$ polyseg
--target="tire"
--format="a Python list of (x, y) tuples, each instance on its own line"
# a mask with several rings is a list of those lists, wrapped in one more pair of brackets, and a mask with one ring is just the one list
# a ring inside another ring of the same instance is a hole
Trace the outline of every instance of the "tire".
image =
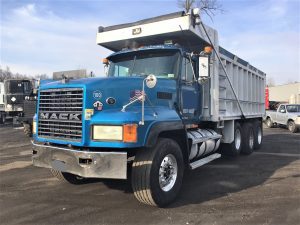
[(76, 185), (84, 183), (86, 179), (76, 175), (69, 173), (58, 171), (59, 170), (50, 169), (53, 176), (57, 178), (61, 183), (67, 183)]
[(295, 122), (291, 120), (289, 121), (288, 122), (287, 126), (289, 131), (293, 133), (296, 133), (297, 132), (297, 128)]
[(272, 122), (271, 118), (267, 118), (266, 123), (267, 127), (269, 128), (273, 128), (274, 126), (273, 122)]
[(0, 116), (0, 124), (5, 124), (6, 120), (6, 116), (5, 113), (1, 113)]
[(234, 135), (234, 140), (233, 142), (229, 144), (225, 144), (225, 143), (221, 145), (221, 149), (220, 150), (221, 154), (229, 156), (236, 157), (240, 154), (242, 145), (242, 129), (239, 123), (237, 122), (235, 122)]
[(32, 129), (31, 125), (27, 123), (23, 123), (24, 133), (27, 137), (32, 137)]
[(263, 134), (262, 123), (261, 121), (258, 121), (254, 122), (254, 149), (257, 150), (261, 148), (262, 143), (263, 139)]
[[(142, 203), (154, 206), (164, 207), (174, 201), (178, 194), (181, 188), (184, 171), (184, 163), (181, 149), (178, 144), (174, 140), (166, 138), (159, 138), (157, 144), (152, 148), (144, 148), (139, 150), (135, 157), (132, 167), (132, 186), (136, 199)], [(170, 180), (164, 183), (165, 173)], [(173, 165), (173, 169), (169, 167)]]
[(241, 153), (246, 155), (250, 155), (253, 151), (254, 150), (254, 146), (255, 134), (253, 126), (250, 122), (247, 122), (243, 124), (242, 128), (242, 146)]

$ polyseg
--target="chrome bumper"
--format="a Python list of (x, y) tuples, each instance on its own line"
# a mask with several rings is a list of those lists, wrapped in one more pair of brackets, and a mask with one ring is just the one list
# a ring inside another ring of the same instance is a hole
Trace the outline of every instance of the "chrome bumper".
[(123, 179), (127, 178), (127, 152), (98, 152), (80, 151), (64, 148), (43, 145), (37, 144), (32, 141), (33, 147), (33, 154), (32, 158), (34, 166), (48, 168), (52, 168), (59, 171), (66, 172), (81, 176), (87, 178), (104, 178)]

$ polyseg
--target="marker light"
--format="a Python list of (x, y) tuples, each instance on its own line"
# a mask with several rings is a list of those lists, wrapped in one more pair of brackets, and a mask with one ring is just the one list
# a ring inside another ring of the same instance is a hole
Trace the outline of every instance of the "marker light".
[(102, 63), (108, 65), (109, 64), (109, 60), (107, 58), (103, 58), (102, 62), (104, 62)]
[(214, 49), (210, 46), (206, 46), (204, 49), (204, 52), (207, 54), (211, 54), (213, 50)]
[(135, 124), (125, 124), (127, 125), (123, 125), (123, 142), (137, 142), (137, 126), (139, 125)]
[(173, 41), (171, 40), (165, 40), (164, 43), (166, 45), (173, 45)]

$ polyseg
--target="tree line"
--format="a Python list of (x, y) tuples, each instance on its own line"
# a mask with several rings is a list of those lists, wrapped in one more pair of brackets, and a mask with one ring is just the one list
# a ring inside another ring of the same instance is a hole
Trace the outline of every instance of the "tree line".
[(6, 79), (31, 79), (29, 80), (38, 79), (49, 79), (49, 76), (46, 74), (38, 74), (33, 76), (25, 74), (15, 73), (12, 72), (8, 66), (4, 69), (0, 66), (0, 82), (2, 82)]

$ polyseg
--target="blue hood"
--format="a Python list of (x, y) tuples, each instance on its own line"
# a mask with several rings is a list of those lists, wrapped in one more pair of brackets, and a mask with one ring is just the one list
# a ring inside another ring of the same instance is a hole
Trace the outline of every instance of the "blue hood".
[[(151, 102), (152, 107), (148, 101), (145, 102), (145, 125), (138, 127), (138, 143), (108, 142), (98, 142), (91, 140), (91, 126), (94, 124), (104, 124), (117, 125), (129, 123), (139, 123), (141, 120), (141, 114), (142, 110), (141, 106), (141, 102), (138, 101), (126, 108), (126, 112), (121, 111), (122, 107), (130, 102), (130, 99), (135, 90), (142, 90), (143, 77), (124, 77), (120, 78), (114, 77), (108, 77), (106, 78), (92, 78), (75, 80), (71, 80), (66, 83), (59, 81), (44, 84), (40, 86), (40, 90), (48, 89), (71, 88), (82, 88), (84, 93), (83, 116), (87, 109), (94, 109), (94, 115), (89, 119), (83, 118), (83, 137), (81, 142), (71, 142), (67, 140), (62, 140), (50, 139), (52, 143), (63, 144), (71, 144), (79, 146), (94, 147), (137, 147), (144, 146), (147, 138), (148, 133), (152, 125), (160, 121), (181, 121), (174, 107), (174, 102), (176, 102), (177, 96), (176, 90), (177, 86), (176, 80), (170, 79), (158, 79), (156, 87), (150, 89), (145, 86), (145, 91), (147, 96)], [(103, 105), (102, 110), (95, 110), (93, 105), (96, 101), (100, 101)], [(106, 99), (112, 96), (116, 100), (115, 104), (110, 104), (106, 103)], [(50, 141), (48, 139), (37, 137), (37, 140), (43, 142)], [(95, 95), (95, 91), (98, 95), (98, 99)], [(157, 115), (154, 114), (155, 111)]]

